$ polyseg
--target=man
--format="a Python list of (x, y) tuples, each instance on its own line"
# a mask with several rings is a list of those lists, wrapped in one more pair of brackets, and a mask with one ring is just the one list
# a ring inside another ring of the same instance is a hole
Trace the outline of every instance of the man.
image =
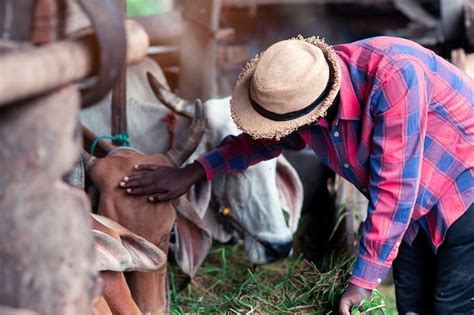
[(300, 150), (309, 145), (322, 161), (336, 172), (350, 181), (369, 198), (368, 216), (364, 224), (357, 258), (349, 284), (340, 302), (340, 314), (349, 314), (351, 307), (370, 295), (386, 275), (393, 263), (398, 311), (402, 314), (474, 314), (474, 82), (455, 67), (432, 52), (411, 41), (388, 37), (377, 37), (331, 48), (318, 38), (300, 38), (278, 42), (247, 64), (240, 75), (233, 92), (231, 106), (233, 119), (244, 133), (236, 137), (228, 137), (214, 150), (198, 158), (196, 162), (181, 169), (165, 168), (151, 165), (137, 166), (142, 173), (125, 177), (120, 185), (131, 194), (149, 194), (150, 201), (168, 200), (183, 194), (197, 181), (244, 170), (251, 165), (278, 156), (283, 149)]

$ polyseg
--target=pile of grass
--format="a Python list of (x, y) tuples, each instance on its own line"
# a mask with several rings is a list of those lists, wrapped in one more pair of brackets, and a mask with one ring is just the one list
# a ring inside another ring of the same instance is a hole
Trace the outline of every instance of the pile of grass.
[(328, 254), (317, 266), (299, 257), (289, 259), (285, 261), (265, 266), (252, 266), (248, 262), (240, 245), (222, 245), (212, 250), (197, 275), (183, 291), (177, 292), (180, 281), (176, 268), (170, 272), (171, 302), (171, 310), (172, 314), (191, 313), (273, 313), (286, 314), (290, 313), (337, 314), (337, 306), (355, 260), (354, 254), (341, 250)]

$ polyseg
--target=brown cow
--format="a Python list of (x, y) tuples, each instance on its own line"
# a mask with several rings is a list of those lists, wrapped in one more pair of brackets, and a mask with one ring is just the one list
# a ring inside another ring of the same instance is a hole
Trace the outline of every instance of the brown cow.
[[(123, 177), (134, 171), (134, 166), (138, 164), (158, 164), (168, 166), (180, 166), (193, 152), (199, 143), (206, 124), (205, 123), (202, 104), (198, 101), (196, 105), (196, 114), (187, 136), (165, 154), (145, 155), (135, 150), (127, 148), (118, 148), (110, 153), (106, 158), (90, 160), (86, 168), (94, 185), (100, 190), (98, 213), (115, 221), (154, 244), (167, 254), (169, 246), (170, 234), (175, 222), (178, 230), (176, 245), (180, 255), (185, 256), (188, 264), (185, 269), (189, 269), (192, 275), (204, 259), (211, 245), (211, 239), (210, 235), (194, 209), (184, 196), (172, 202), (150, 203), (147, 196), (129, 196), (118, 186)], [(132, 296), (142, 313), (153, 314), (160, 314), (168, 311), (166, 271), (166, 264), (158, 270), (150, 273), (134, 272), (128, 274), (127, 278)]]
[(135, 270), (144, 271), (155, 271), (163, 267), (166, 263), (166, 256), (163, 251), (141, 237), (129, 231), (115, 222), (105, 217), (97, 215), (91, 214), (93, 233), (95, 238), (96, 258), (96, 267), (100, 272), (102, 283), (102, 295), (94, 304), (94, 315), (100, 315), (111, 314), (136, 315), (142, 314), (133, 299), (132, 296), (122, 272)]

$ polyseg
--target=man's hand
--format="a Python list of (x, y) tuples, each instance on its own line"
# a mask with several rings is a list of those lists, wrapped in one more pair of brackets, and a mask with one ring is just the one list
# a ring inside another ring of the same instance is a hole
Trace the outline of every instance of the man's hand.
[(351, 315), (351, 309), (353, 305), (357, 305), (364, 299), (370, 299), (372, 291), (352, 284), (349, 284), (346, 290), (342, 296), (339, 305), (339, 315)]
[(119, 187), (126, 189), (127, 193), (134, 195), (150, 195), (149, 200), (153, 202), (172, 200), (182, 195), (188, 191), (190, 187), (198, 181), (206, 178), (204, 169), (199, 163), (195, 162), (183, 168), (177, 168), (152, 164), (148, 165), (136, 165), (134, 168), (143, 172), (124, 177)]

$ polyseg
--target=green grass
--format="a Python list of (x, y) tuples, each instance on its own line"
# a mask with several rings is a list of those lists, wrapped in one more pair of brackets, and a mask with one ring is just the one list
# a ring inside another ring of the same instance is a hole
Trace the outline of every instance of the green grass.
[(363, 299), (359, 304), (355, 305), (351, 308), (351, 315), (372, 314), (376, 314), (380, 313), (384, 315), (387, 315), (387, 307), (385, 297), (376, 289), (372, 291), (370, 299)]
[(324, 314), (336, 314), (337, 306), (355, 259), (354, 255), (344, 251), (337, 251), (326, 256), (318, 266), (299, 257), (264, 266), (253, 266), (249, 264), (240, 246), (236, 245), (220, 246), (212, 250), (197, 275), (183, 291), (177, 292), (176, 288), (180, 286), (181, 277), (175, 268), (170, 272), (171, 284), (171, 310), (172, 314), (193, 313), (205, 314), (214, 313), (271, 313), (286, 314), (301, 313)]
[[(213, 248), (193, 280), (185, 287), (185, 278), (176, 267), (170, 268), (170, 310), (172, 314), (192, 313), (197, 314), (258, 314), (262, 313), (279, 314), (309, 313), (314, 314), (337, 314), (339, 300), (344, 290), (355, 260), (355, 249), (347, 249), (343, 241), (345, 236), (337, 233), (337, 224), (332, 231), (313, 218), (301, 221), (299, 231), (294, 240), (295, 251), (302, 253), (317, 264), (304, 260), (302, 254), (273, 264), (256, 266), (248, 262), (241, 245), (221, 245)], [(370, 300), (364, 301), (361, 309), (373, 309), (372, 314), (383, 313), (389, 315), (396, 315), (393, 285), (386, 286), (382, 285)], [(316, 230), (320, 233), (311, 233)]]

